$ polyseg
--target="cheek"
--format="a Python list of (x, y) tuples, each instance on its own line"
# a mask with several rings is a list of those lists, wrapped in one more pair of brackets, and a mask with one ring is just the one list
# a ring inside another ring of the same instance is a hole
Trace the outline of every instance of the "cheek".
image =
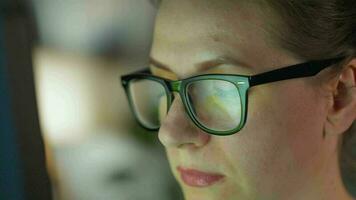
[(176, 168), (180, 163), (181, 165), (179, 151), (177, 149), (169, 148), (165, 148), (167, 157), (171, 170), (171, 171), (176, 179), (176, 180), (180, 181), (178, 172), (177, 172)]
[[(228, 148), (226, 151), (231, 158), (230, 160), (245, 171), (248, 177), (252, 177), (253, 181), (257, 182), (261, 182), (260, 180), (277, 182), (275, 180), (279, 178), (284, 179), (289, 176), (296, 174), (294, 178), (303, 174), (307, 175), (313, 172), (316, 165), (312, 162), (317, 162), (321, 148), (322, 136), (322, 115), (323, 111), (316, 96), (313, 91), (307, 91), (300, 86), (292, 89), (287, 85), (278, 88), (261, 87), (252, 92), (249, 97), (249, 107), (247, 123), (243, 130), (231, 140), (226, 140), (223, 145)], [(227, 152), (237, 152), (237, 154), (232, 154)], [(266, 177), (261, 180), (261, 176)]]
[[(276, 101), (272, 109), (276, 110), (274, 116), (275, 120), (281, 122), (276, 124), (273, 128), (281, 130), (278, 132), (283, 135), (281, 137), (286, 145), (286, 148), (290, 151), (290, 155), (293, 160), (295, 166), (301, 169), (309, 170), (309, 168), (313, 166), (312, 162), (316, 161), (322, 147), (323, 137), (323, 127), (324, 119), (323, 121), (324, 111), (320, 99), (313, 89), (304, 89), (309, 87), (307, 86), (303, 87), (294, 87), (294, 89), (282, 88), (281, 94), (286, 94), (279, 97)], [(287, 91), (293, 91), (291, 92), (285, 92)]]

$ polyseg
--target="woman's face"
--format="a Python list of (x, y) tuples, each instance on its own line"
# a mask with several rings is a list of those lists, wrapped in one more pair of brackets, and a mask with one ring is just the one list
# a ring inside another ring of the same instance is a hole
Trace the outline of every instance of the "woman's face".
[[(325, 163), (334, 158), (337, 143), (335, 138), (323, 138), (323, 129), (327, 114), (327, 100), (312, 83), (317, 77), (282, 81), (254, 87), (249, 90), (248, 114), (246, 126), (239, 133), (229, 136), (218, 136), (208, 135), (194, 125), (186, 114), (178, 94), (159, 130), (159, 137), (166, 149), (172, 170), (183, 190), (185, 197), (190, 200), (275, 199), (289, 199), (290, 194), (306, 194), (310, 188), (315, 189), (323, 179), (317, 178), (319, 173), (323, 173)], [(274, 44), (262, 27), (271, 20), (258, 14), (257, 6), (228, 0), (164, 0), (161, 5), (157, 19), (151, 56), (154, 61), (150, 66), (153, 73), (159, 76), (172, 79), (180, 79), (203, 73), (226, 73), (250, 75), (302, 62)]]

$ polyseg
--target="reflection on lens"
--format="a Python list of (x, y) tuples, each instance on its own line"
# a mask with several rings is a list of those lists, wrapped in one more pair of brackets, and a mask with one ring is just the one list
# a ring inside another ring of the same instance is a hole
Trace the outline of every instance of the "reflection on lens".
[(209, 129), (216, 131), (229, 131), (236, 128), (240, 124), (241, 120), (241, 111), (242, 113), (240, 95), (237, 87), (232, 83), (227, 81), (221, 80), (202, 80), (200, 81), (196, 81), (188, 85), (187, 90), (188, 96), (192, 109), (197, 120), (204, 126)]
[(146, 128), (155, 129), (160, 127), (160, 122), (167, 113), (167, 97), (166, 92), (164, 86), (160, 83), (156, 81), (147, 79), (135, 79), (130, 82), (130, 86), (129, 88), (134, 111), (135, 111), (137, 117), (141, 124), (145, 126)]

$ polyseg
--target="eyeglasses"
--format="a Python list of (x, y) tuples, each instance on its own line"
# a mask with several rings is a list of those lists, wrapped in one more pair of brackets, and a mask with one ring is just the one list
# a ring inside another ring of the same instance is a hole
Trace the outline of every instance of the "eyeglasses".
[(137, 120), (141, 126), (149, 130), (156, 131), (160, 128), (161, 123), (167, 114), (174, 99), (173, 91), (179, 93), (186, 112), (195, 125), (207, 133), (220, 136), (233, 134), (238, 132), (244, 127), (247, 118), (248, 98), (248, 92), (249, 88), (259, 85), (268, 83), (290, 79), (314, 76), (324, 69), (342, 60), (344, 58), (335, 58), (333, 59), (319, 60), (293, 65), (282, 68), (251, 76), (231, 74), (208, 74), (200, 75), (181, 80), (170, 80), (155, 76), (147, 69), (127, 75), (121, 77), (121, 81), (129, 101), (130, 106)]

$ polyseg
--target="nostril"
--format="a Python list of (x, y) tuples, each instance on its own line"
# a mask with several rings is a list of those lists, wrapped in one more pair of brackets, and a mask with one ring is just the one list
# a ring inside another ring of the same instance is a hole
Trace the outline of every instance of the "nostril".
[(162, 125), (159, 131), (158, 136), (159, 139), (162, 144), (166, 147), (185, 148), (183, 147), (190, 148), (198, 148), (206, 145), (210, 141), (211, 137), (212, 136), (202, 131), (198, 128), (188, 122), (182, 122), (181, 124), (177, 123), (172, 124), (167, 120), (171, 120), (172, 119), (167, 119)]

